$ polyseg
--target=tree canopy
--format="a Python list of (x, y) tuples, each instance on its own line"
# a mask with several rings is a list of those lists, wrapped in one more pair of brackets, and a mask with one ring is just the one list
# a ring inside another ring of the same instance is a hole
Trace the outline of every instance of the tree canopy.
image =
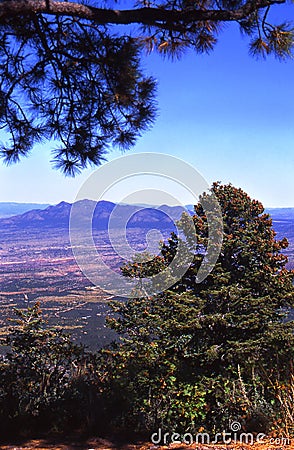
[[(255, 421), (255, 432), (273, 420), (273, 411), (279, 403), (276, 393), (287, 383), (293, 371), (294, 321), (286, 319), (290, 309), (294, 307), (293, 272), (286, 269), (287, 257), (281, 252), (289, 245), (286, 239), (276, 240), (271, 218), (265, 213), (261, 203), (252, 199), (243, 191), (232, 186), (215, 183), (212, 189), (222, 208), (224, 228), (224, 236), (222, 249), (215, 267), (205, 280), (197, 284), (197, 273), (205, 254), (203, 247), (207, 246), (208, 232), (207, 218), (200, 203), (195, 206), (194, 222), (197, 235), (198, 246), (193, 263), (184, 276), (169, 290), (155, 296), (135, 298), (125, 303), (113, 302), (113, 308), (117, 315), (108, 322), (122, 337), (122, 344), (116, 348), (114, 355), (120, 369), (121, 383), (132, 378), (133, 396), (128, 392), (125, 401), (132, 397), (131, 414), (143, 416), (147, 427), (152, 424), (151, 429), (160, 426), (169, 430), (177, 427), (194, 431), (201, 427), (225, 429), (229, 420), (236, 419), (247, 429)], [(163, 263), (170, 263), (175, 253), (179, 240), (174, 233), (162, 248)], [(123, 268), (123, 275), (140, 278), (138, 262)], [(162, 270), (156, 257), (153, 266), (154, 270)], [(179, 223), (185, 233), (185, 220)]]
[(286, 0), (217, 0), (176, 0), (160, 2), (144, 0), (128, 5), (129, 9), (118, 9), (118, 2), (111, 8), (106, 3), (92, 0), (85, 2), (72, 2), (48, 0), (5, 0), (0, 2), (0, 126), (8, 140), (1, 145), (1, 155), (6, 163), (12, 163), (27, 155), (36, 143), (45, 139), (56, 141), (53, 156), (54, 165), (65, 173), (72, 175), (89, 164), (100, 165), (111, 145), (126, 149), (133, 145), (142, 132), (150, 127), (156, 117), (156, 84), (154, 79), (145, 75), (139, 66), (143, 49), (156, 50), (163, 55), (179, 56), (189, 47), (199, 53), (212, 51), (224, 23), (233, 22), (238, 24), (242, 32), (249, 36), (249, 46), (251, 54), (265, 56), (272, 53), (279, 58), (289, 57), (293, 44), (293, 31), (289, 23), (275, 24), (270, 21), (271, 6), (284, 4)]

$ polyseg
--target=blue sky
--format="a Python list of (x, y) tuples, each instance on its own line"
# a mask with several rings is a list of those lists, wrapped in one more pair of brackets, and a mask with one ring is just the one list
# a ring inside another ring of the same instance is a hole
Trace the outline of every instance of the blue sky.
[[(143, 135), (131, 152), (160, 152), (181, 158), (195, 167), (209, 183), (219, 180), (242, 188), (253, 197), (262, 201), (266, 207), (281, 207), (294, 206), (294, 87), (293, 83), (294, 59), (281, 62), (271, 57), (266, 60), (256, 60), (248, 55), (248, 40), (241, 36), (236, 26), (232, 24), (221, 33), (216, 50), (209, 55), (199, 55), (189, 52), (180, 61), (172, 62), (153, 54), (145, 58), (143, 64), (146, 72), (153, 75), (158, 81), (158, 95), (159, 115), (153, 128)], [(0, 163), (0, 201), (57, 203), (62, 200), (73, 201), (81, 185), (94, 169), (88, 169), (74, 179), (66, 178), (50, 166), (50, 148), (53, 144), (49, 143), (35, 148), (31, 156), (15, 166), (7, 167)], [(274, 15), (281, 21), (285, 19), (284, 15), (293, 16), (294, 6), (275, 6)], [(122, 155), (117, 150), (108, 155), (110, 160)]]

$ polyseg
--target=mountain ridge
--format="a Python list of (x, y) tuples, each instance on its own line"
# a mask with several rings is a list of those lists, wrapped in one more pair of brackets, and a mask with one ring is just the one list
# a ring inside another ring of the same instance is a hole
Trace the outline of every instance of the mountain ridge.
[[(193, 215), (192, 205), (180, 206), (176, 206), (162, 205), (158, 206), (129, 204), (117, 204), (111, 201), (103, 200), (96, 202), (93, 200), (84, 199), (75, 203), (75, 208), (81, 225), (82, 225), (88, 213), (94, 210), (93, 219), (93, 224), (94, 228), (103, 228), (107, 227), (110, 216), (114, 212), (113, 226), (122, 226), (122, 220), (129, 219), (128, 226), (141, 226), (144, 224), (149, 225), (153, 223), (171, 224), (175, 220), (179, 219), (184, 210)], [(26, 208), (32, 205), (42, 206), (42, 208), (35, 208), (27, 210), (22, 213), (7, 217), (1, 217), (1, 201), (0, 204), (0, 226), (7, 226), (37, 227), (41, 225), (45, 227), (68, 227), (71, 210), (73, 204), (62, 200), (58, 205), (8, 203), (8, 205), (22, 205)], [(280, 224), (280, 227), (287, 228), (294, 222), (294, 207), (292, 208), (268, 208), (264, 211), (270, 214), (274, 224)]]
[(22, 214), (28, 211), (36, 209), (44, 209), (51, 205), (47, 203), (32, 203), (10, 202), (0, 202), (0, 219), (2, 218), (6, 218)]
[[(100, 229), (107, 228), (112, 212), (113, 214), (111, 225), (119, 227), (127, 223), (129, 227), (136, 226), (148, 226), (151, 224), (161, 224), (172, 225), (173, 221), (179, 219), (185, 208), (180, 206), (171, 206), (165, 205), (153, 207), (145, 207), (136, 205), (118, 204), (104, 200), (97, 202), (86, 199), (75, 202), (75, 214), (78, 220), (78, 223), (82, 226), (89, 214), (93, 212), (93, 227)], [(55, 205), (50, 205), (44, 209), (35, 209), (27, 211), (22, 214), (17, 215), (6, 218), (0, 218), (0, 226), (29, 227), (33, 228), (41, 226), (50, 228), (54, 227), (59, 228), (63, 228), (68, 227), (72, 206), (73, 204), (63, 201)]]

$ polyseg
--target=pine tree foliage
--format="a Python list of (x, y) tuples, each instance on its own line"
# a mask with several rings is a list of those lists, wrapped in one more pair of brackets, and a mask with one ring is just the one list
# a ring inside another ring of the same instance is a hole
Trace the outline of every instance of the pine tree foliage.
[(293, 31), (290, 24), (271, 24), (271, 8), (276, 5), (283, 5), (285, 0), (232, 1), (192, 0), (176, 0), (161, 2), (138, 1), (128, 9), (118, 3), (112, 8), (107, 4), (94, 0), (69, 2), (50, 0), (1, 0), (0, 5), (0, 128), (6, 131), (7, 140), (1, 145), (1, 153), (6, 163), (10, 164), (29, 154), (35, 143), (45, 139), (56, 141), (53, 157), (53, 164), (67, 174), (73, 175), (89, 164), (98, 165), (103, 162), (109, 147), (117, 146), (123, 149), (130, 148), (143, 131), (149, 128), (155, 118), (155, 80), (143, 74), (140, 65), (141, 52), (144, 47), (149, 52), (154, 49), (163, 55), (179, 56), (189, 47), (200, 53), (212, 51), (224, 23), (235, 22), (250, 39), (250, 52), (254, 55), (264, 55), (273, 54), (279, 58), (289, 57), (293, 46)]
[[(287, 258), (282, 252), (288, 244), (286, 239), (276, 240), (271, 218), (265, 213), (261, 203), (252, 199), (243, 191), (230, 185), (214, 183), (212, 189), (220, 204), (223, 216), (224, 234), (222, 249), (215, 267), (203, 282), (197, 283), (197, 272), (205, 253), (203, 249), (208, 241), (208, 224), (201, 203), (195, 206), (194, 222), (198, 240), (198, 250), (193, 263), (183, 278), (168, 291), (155, 296), (132, 299), (125, 303), (116, 303), (112, 306), (118, 316), (110, 320), (110, 324), (122, 337), (122, 342), (116, 355), (116, 359), (128, 357), (127, 372), (135, 381), (138, 399), (137, 412), (145, 401), (145, 406), (141, 408), (154, 426), (161, 424), (174, 426), (185, 401), (178, 398), (189, 392), (186, 404), (191, 406), (194, 412), (184, 422), (186, 427), (191, 421), (200, 425), (202, 421), (219, 426), (224, 418), (233, 420), (234, 414), (247, 419), (273, 404), (276, 400), (273, 392), (269, 392), (269, 379), (274, 379), (278, 385), (292, 376), (294, 352), (294, 322), (287, 320), (288, 311), (294, 307), (294, 272), (286, 269)], [(168, 264), (174, 256), (177, 245), (177, 236), (172, 235), (170, 240), (162, 249), (162, 258)], [(124, 276), (138, 276), (131, 262), (128, 269), (124, 267)], [(156, 416), (161, 398), (161, 418)], [(149, 391), (142, 385), (151, 386)]]

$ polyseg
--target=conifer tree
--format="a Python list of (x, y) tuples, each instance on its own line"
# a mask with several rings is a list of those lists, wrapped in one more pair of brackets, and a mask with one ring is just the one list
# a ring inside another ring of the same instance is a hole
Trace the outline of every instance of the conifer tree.
[[(168, 291), (152, 297), (131, 299), (125, 304), (115, 303), (113, 307), (118, 316), (110, 321), (110, 325), (122, 335), (122, 342), (116, 353), (116, 360), (125, 362), (126, 371), (125, 378), (132, 377), (137, 406), (136, 415), (141, 408), (152, 423), (176, 426), (176, 418), (184, 410), (183, 427), (204, 423), (219, 427), (223, 420), (245, 417), (248, 422), (256, 414), (272, 414), (271, 408), (276, 402), (275, 393), (268, 386), (288, 380), (293, 369), (294, 343), (294, 322), (286, 320), (289, 309), (294, 307), (293, 272), (286, 269), (287, 258), (281, 252), (288, 244), (286, 239), (276, 240), (271, 219), (260, 202), (253, 200), (243, 191), (232, 186), (213, 183), (212, 190), (220, 204), (223, 216), (224, 232), (222, 249), (215, 267), (205, 280), (197, 284), (197, 272), (204, 256), (208, 238), (208, 224), (201, 203), (195, 206), (194, 222), (198, 241), (194, 262), (182, 279)], [(172, 235), (169, 242), (162, 247), (162, 261), (168, 264), (174, 256), (177, 245), (177, 236)], [(124, 275), (134, 274), (132, 264), (124, 268)], [(179, 223), (185, 233), (185, 219)]]

